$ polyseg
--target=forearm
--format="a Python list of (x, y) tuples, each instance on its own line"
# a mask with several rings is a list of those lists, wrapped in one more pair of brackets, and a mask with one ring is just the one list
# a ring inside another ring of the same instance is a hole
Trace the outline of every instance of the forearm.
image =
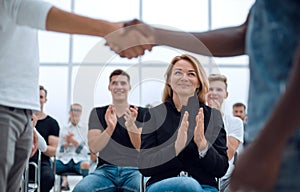
[(108, 130), (108, 128), (101, 132), (100, 130), (90, 130), (88, 134), (88, 144), (90, 149), (93, 153), (97, 153), (103, 150), (106, 146), (111, 138), (113, 131), (112, 130)]
[(134, 128), (135, 126), (134, 131), (128, 131), (128, 132), (131, 142), (135, 148), (136, 150), (140, 151), (141, 143), (141, 129), (138, 129), (135, 125)]
[(52, 157), (56, 155), (56, 147), (55, 147), (48, 145), (47, 150), (44, 152), (42, 153), (45, 154), (47, 156)]
[(233, 157), (235, 153), (235, 151), (232, 147), (231, 149), (228, 145), (227, 156), (228, 154), (228, 160), (231, 160)]
[(237, 150), (240, 143), (240, 141), (234, 137), (230, 136), (228, 137), (227, 138), (227, 148), (228, 146), (227, 152), (228, 160), (231, 160), (232, 159), (234, 155)]
[(241, 55), (245, 53), (245, 32), (242, 27), (238, 26), (238, 27), (225, 28), (207, 32), (199, 33), (191, 33), (158, 29), (155, 30), (156, 42), (159, 45), (165, 45), (181, 49), (203, 55), (210, 56), (220, 57)]
[(73, 34), (81, 34), (97, 36), (103, 37), (108, 34), (116, 30), (123, 25), (120, 24), (122, 23), (113, 23), (101, 20), (98, 20), (82, 16), (77, 15), (72, 13), (61, 10), (55, 7), (52, 7), (49, 12), (47, 17), (46, 24), (46, 30), (58, 32), (61, 32)]
[(58, 146), (59, 138), (57, 136), (51, 135), (49, 136), (48, 137), (48, 144), (47, 151), (43, 153), (46, 155), (50, 157), (55, 156), (56, 154), (56, 150)]

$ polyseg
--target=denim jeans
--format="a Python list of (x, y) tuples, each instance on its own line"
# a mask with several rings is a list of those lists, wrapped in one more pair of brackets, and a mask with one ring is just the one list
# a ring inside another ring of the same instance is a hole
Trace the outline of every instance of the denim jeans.
[(191, 177), (174, 177), (166, 179), (154, 183), (148, 186), (146, 190), (146, 192), (184, 192), (188, 191), (189, 192), (218, 192), (218, 190), (214, 187), (206, 185), (202, 185), (197, 181)]
[(65, 172), (68, 172), (75, 171), (79, 174), (81, 174), (81, 170), (80, 167), (82, 161), (78, 162), (79, 163), (74, 163), (73, 159), (71, 160), (66, 164), (63, 164), (62, 161), (58, 160), (56, 160), (56, 174), (60, 175), (61, 174)]
[(104, 164), (98, 168), (93, 172), (87, 176), (76, 185), (73, 191), (76, 192), (82, 192), (86, 191), (91, 192), (95, 192), (99, 191), (106, 192), (113, 192), (117, 191), (126, 192), (140, 192), (140, 181), (141, 177), (140, 173), (138, 169), (134, 167), (124, 167), (106, 164)]

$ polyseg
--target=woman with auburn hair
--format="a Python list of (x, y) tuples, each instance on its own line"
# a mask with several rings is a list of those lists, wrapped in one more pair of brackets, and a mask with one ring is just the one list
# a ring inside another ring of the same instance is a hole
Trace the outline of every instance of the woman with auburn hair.
[(206, 101), (205, 96), (208, 91), (208, 86), (206, 74), (199, 61), (191, 55), (185, 54), (174, 58), (168, 67), (166, 73), (166, 82), (162, 99), (163, 103), (149, 110), (151, 118), (143, 127), (141, 150), (139, 161), (139, 169), (144, 176), (150, 177), (146, 185), (147, 187), (146, 192), (159, 191), (218, 191), (218, 185), (216, 179), (221, 177), (226, 173), (228, 166), (228, 162), (226, 142), (226, 134), (220, 112), (205, 105)]

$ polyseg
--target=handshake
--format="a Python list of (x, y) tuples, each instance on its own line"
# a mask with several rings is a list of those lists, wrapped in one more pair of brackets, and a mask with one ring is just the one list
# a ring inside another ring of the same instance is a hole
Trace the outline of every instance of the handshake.
[(155, 29), (149, 25), (146, 24), (136, 19), (126, 22), (118, 23), (120, 27), (105, 36), (104, 37), (106, 41), (106, 45), (110, 47), (111, 49), (122, 57), (131, 58), (137, 57), (143, 55), (145, 52), (145, 50), (151, 51), (153, 46), (155, 45), (155, 37), (154, 33)]

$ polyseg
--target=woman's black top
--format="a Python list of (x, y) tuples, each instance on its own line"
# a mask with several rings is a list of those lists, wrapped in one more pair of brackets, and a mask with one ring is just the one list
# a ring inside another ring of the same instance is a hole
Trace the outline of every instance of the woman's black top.
[[(209, 107), (199, 102), (195, 96), (189, 100), (188, 105), (183, 107), (180, 113), (178, 112), (171, 97), (164, 103), (149, 110), (151, 120), (144, 122), (142, 136), (141, 152), (139, 158), (139, 168), (141, 173), (145, 176), (150, 177), (146, 185), (168, 178), (177, 176), (182, 171), (188, 172), (189, 176), (195, 178), (202, 186), (203, 184), (213, 186), (217, 188), (217, 183), (216, 178), (220, 178), (226, 173), (228, 166), (228, 162), (226, 140), (226, 135), (221, 114), (218, 110)], [(209, 144), (209, 148), (205, 156), (202, 159), (199, 155), (198, 149), (193, 140), (193, 137), (195, 125), (195, 118), (200, 107), (202, 107), (204, 112), (204, 118), (205, 136)], [(185, 111), (189, 111), (189, 120), (188, 139), (186, 147), (176, 157), (175, 150), (175, 143), (177, 136), (177, 130), (179, 127), (181, 119)], [(149, 113), (147, 117), (149, 119)]]

